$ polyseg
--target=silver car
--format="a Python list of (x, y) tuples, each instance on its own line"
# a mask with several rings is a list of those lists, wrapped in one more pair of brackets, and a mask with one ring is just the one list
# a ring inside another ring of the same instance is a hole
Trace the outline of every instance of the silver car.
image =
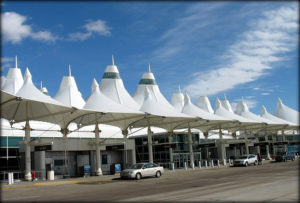
[(242, 155), (238, 157), (238, 158), (234, 160), (234, 166), (244, 166), (246, 167), (251, 164), (257, 165), (258, 161), (257, 156), (253, 154), (248, 154), (250, 155)]
[(156, 164), (150, 163), (140, 163), (132, 165), (129, 169), (124, 170), (120, 173), (120, 177), (123, 178), (136, 179), (138, 180), (144, 177), (150, 177), (154, 176), (158, 178), (164, 173), (164, 168)]

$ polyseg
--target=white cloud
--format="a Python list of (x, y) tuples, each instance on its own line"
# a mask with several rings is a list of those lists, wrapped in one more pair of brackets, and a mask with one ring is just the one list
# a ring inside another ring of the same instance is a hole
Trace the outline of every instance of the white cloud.
[(1, 15), (1, 22), (2, 24), (1, 29), (4, 40), (10, 42), (14, 44), (20, 43), (23, 39), (28, 38), (30, 38), (41, 41), (55, 41), (56, 37), (52, 35), (52, 33), (48, 31), (36, 31), (38, 32), (33, 31), (31, 26), (24, 23), (27, 21), (27, 17), (14, 12), (6, 12)]
[(14, 58), (12, 57), (2, 57), (1, 60), (1, 67), (2, 71), (6, 69), (7, 68), (12, 67), (12, 63), (14, 60)]
[[(219, 67), (205, 72), (194, 73), (195, 76), (185, 88), (187, 90), (191, 93), (191, 97), (195, 98), (204, 95), (213, 95), (234, 88), (239, 85), (254, 81), (269, 73), (266, 71), (273, 68), (273, 63), (283, 60), (282, 54), (292, 50), (297, 46), (297, 35), (298, 21), (297, 8), (284, 6), (274, 10), (265, 12), (262, 18), (251, 22), (249, 30), (241, 34), (240, 38), (231, 46), (227, 50), (221, 58), (223, 60)], [(259, 90), (259, 88), (254, 88), (255, 90)]]
[(111, 34), (110, 30), (111, 28), (107, 26), (105, 21), (98, 19), (100, 20), (90, 21), (82, 27), (84, 27), (86, 31), (87, 32), (78, 32), (69, 34), (69, 40), (74, 41), (83, 41), (93, 36), (93, 34), (101, 35), (104, 36), (108, 36)]
[(262, 94), (261, 92), (261, 95), (266, 96), (266, 95), (270, 95), (271, 94), (267, 92), (263, 92)]

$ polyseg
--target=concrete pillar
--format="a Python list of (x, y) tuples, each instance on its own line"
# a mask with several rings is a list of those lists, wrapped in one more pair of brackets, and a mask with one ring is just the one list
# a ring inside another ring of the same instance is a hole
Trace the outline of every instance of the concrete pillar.
[(127, 168), (128, 161), (127, 158), (127, 140), (128, 130), (126, 129), (127, 130), (122, 130), (123, 137), (124, 141), (124, 167)]
[(245, 147), (245, 153), (248, 154), (249, 154), (249, 150), (248, 141), (248, 137), (246, 129), (244, 131)]
[[(270, 155), (270, 151), (269, 146), (270, 145), (266, 144), (266, 159), (270, 160), (271, 159)], [(265, 141), (268, 141), (268, 136), (266, 132), (265, 133)]]
[(45, 156), (46, 152), (44, 151), (40, 151), (39, 154), (39, 169), (41, 172), (41, 179), (44, 180), (46, 179), (46, 171), (45, 167), (46, 163), (45, 160)]
[(133, 149), (131, 150), (132, 156), (132, 164), (136, 164), (136, 154), (135, 149)]
[(218, 158), (222, 160), (226, 158), (226, 149), (224, 144), (223, 141), (222, 131), (220, 127), (219, 132), (219, 139), (220, 137), (218, 144)]
[[(284, 133), (284, 132), (283, 128), (281, 132), (282, 132), (282, 141), (285, 142), (286, 142), (286, 137)], [(285, 152), (289, 149), (288, 148), (287, 144), (285, 144), (283, 145), (284, 149), (283, 149)]]
[(150, 126), (148, 126), (148, 137), (147, 135), (148, 141), (148, 151), (149, 163), (153, 163), (153, 156), (152, 141), (152, 134)]
[(260, 154), (260, 146), (258, 145), (257, 144), (256, 149), (257, 154)]
[(101, 162), (100, 146), (100, 135), (99, 135), (101, 131), (99, 130), (98, 123), (96, 123), (95, 128), (95, 135), (96, 141), (95, 139), (96, 149), (96, 175), (98, 176), (102, 175)]
[(205, 168), (207, 168), (207, 160), (205, 160)]
[[(206, 159), (209, 159), (209, 149), (206, 145), (205, 149), (206, 151)], [(205, 138), (205, 142), (209, 141), (208, 140), (208, 132), (203, 132)]]
[(275, 145), (276, 139), (276, 135), (272, 134), (272, 153), (274, 156), (276, 152), (275, 151)]
[(193, 170), (194, 168), (194, 161), (193, 146), (192, 135), (191, 130), (192, 129), (188, 128), (188, 138), (189, 148), (190, 162), (190, 166)]
[(30, 181), (32, 180), (31, 169), (31, 155), (30, 138), (30, 127), (29, 122), (27, 119), (25, 126), (25, 180)]
[(69, 175), (68, 170), (69, 172), (68, 168), (68, 164), (67, 149), (67, 145), (68, 145), (67, 141), (68, 141), (67, 139), (68, 129), (64, 129), (62, 130), (63, 136), (65, 150), (64, 148), (64, 175)]
[(171, 145), (173, 141), (173, 132), (168, 132), (168, 137), (169, 147), (169, 151), (170, 161), (172, 164), (173, 160), (173, 150), (171, 146)]

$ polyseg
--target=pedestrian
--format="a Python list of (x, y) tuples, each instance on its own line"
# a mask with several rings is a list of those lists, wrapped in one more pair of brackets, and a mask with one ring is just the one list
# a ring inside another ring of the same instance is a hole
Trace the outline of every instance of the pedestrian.
[(262, 165), (262, 156), (259, 152), (258, 157), (258, 165)]

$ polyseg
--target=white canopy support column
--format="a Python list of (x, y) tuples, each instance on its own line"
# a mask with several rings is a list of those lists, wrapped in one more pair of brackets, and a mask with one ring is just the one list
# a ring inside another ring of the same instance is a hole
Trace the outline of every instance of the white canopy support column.
[(127, 130), (122, 130), (123, 137), (124, 141), (124, 168), (126, 169), (128, 164), (127, 155), (127, 140), (128, 130), (126, 129)]
[(100, 151), (100, 135), (99, 135), (101, 131), (99, 129), (98, 123), (96, 123), (95, 128), (95, 137), (96, 141), (95, 139), (96, 149), (96, 175), (98, 176), (102, 175), (101, 163), (100, 154), (101, 156)]
[(173, 150), (171, 146), (173, 141), (173, 132), (168, 132), (168, 136), (169, 148), (170, 162), (171, 163), (173, 163)]
[(193, 170), (194, 168), (194, 157), (193, 148), (193, 144), (192, 135), (190, 127), (188, 129), (188, 140), (189, 146), (190, 162), (190, 166)]
[[(206, 152), (206, 158), (208, 161), (209, 157), (209, 150), (208, 146), (205, 146)], [(205, 140), (206, 143), (208, 140), (208, 132), (203, 132)]]
[(249, 153), (248, 138), (247, 131), (248, 130), (244, 129), (244, 134), (245, 144), (245, 148), (246, 154), (250, 154)]
[(148, 151), (149, 163), (153, 163), (153, 156), (152, 141), (152, 134), (151, 130), (150, 125), (148, 125), (148, 129), (147, 134), (148, 132), (147, 136), (148, 140)]
[(26, 122), (25, 129), (25, 180), (30, 181), (32, 181), (31, 168), (31, 155), (30, 138), (30, 127), (28, 119)]
[(223, 141), (223, 137), (222, 130), (223, 129), (219, 128), (219, 137), (218, 148), (219, 158), (220, 160), (224, 160), (226, 156), (226, 152), (225, 145)]
[(274, 156), (276, 153), (275, 146), (276, 138), (277, 134), (273, 134), (272, 132), (272, 155)]
[(266, 159), (269, 160), (271, 159), (270, 154), (269, 144), (267, 131), (265, 131), (265, 135), (266, 147)]
[(68, 176), (69, 175), (68, 164), (68, 160), (67, 153), (68, 143), (67, 136), (69, 132), (67, 128), (63, 129), (62, 128), (61, 132), (63, 135), (64, 146), (65, 150), (64, 151), (64, 176)]
[(257, 140), (256, 153), (259, 154), (260, 154), (260, 152), (259, 139), (258, 138), (259, 136), (257, 132), (254, 136), (255, 136)]
[[(284, 129), (281, 130), (282, 136), (282, 142), (286, 142), (286, 137), (284, 133)], [(287, 144), (284, 143), (283, 145), (283, 149), (286, 153), (287, 149)]]

